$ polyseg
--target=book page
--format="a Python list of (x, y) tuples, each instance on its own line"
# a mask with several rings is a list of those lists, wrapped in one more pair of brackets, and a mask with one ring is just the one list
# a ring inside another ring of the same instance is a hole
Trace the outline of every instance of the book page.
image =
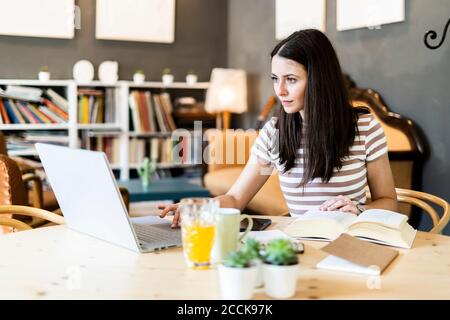
[(382, 225), (393, 229), (400, 230), (406, 222), (408, 218), (407, 216), (396, 212), (382, 209), (370, 209), (363, 212), (353, 221), (352, 225), (360, 223), (373, 223)]
[(338, 211), (321, 211), (317, 209), (311, 209), (306, 212), (301, 216), (296, 219), (301, 220), (333, 220), (337, 222), (345, 228), (349, 226), (356, 220), (357, 216), (351, 213)]
[(349, 213), (337, 211), (320, 211), (317, 209), (307, 211), (305, 214), (300, 216), (285, 228), (284, 231), (290, 236), (295, 238), (312, 239), (317, 238), (317, 240), (332, 240), (338, 237), (339, 235), (347, 230), (349, 225), (356, 219), (356, 215)]

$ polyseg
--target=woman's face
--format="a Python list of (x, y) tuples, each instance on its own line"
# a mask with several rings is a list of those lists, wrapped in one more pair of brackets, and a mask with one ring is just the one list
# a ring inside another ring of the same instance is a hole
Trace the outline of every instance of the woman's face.
[(274, 90), (282, 105), (286, 113), (291, 113), (300, 112), (304, 107), (304, 98), (307, 85), (307, 73), (303, 65), (299, 64), (298, 62), (275, 55), (272, 59), (272, 72), (271, 77), (273, 81)]

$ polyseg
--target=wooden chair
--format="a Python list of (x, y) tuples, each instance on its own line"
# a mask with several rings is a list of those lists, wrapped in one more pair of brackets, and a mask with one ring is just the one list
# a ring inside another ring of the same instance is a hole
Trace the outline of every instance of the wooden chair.
[[(450, 219), (449, 203), (443, 199), (433, 195), (423, 192), (416, 191), (405, 189), (400, 188), (396, 188), (397, 196), (397, 200), (401, 203), (405, 203), (416, 206), (429, 215), (431, 219), (433, 224), (433, 228), (428, 232), (433, 233), (441, 233), (448, 223)], [(442, 213), (440, 217), (434, 208), (430, 204), (436, 205), (442, 209)]]
[(32, 226), (20, 220), (11, 217), (11, 214), (17, 214), (21, 216), (26, 216), (30, 217), (35, 220), (37, 219), (42, 220), (49, 221), (49, 223), (43, 224), (40, 226), (48, 226), (54, 224), (60, 225), (65, 223), (63, 217), (55, 213), (45, 210), (26, 206), (10, 205), (0, 205), (0, 226), (10, 227), (18, 231), (23, 231), (32, 229)]

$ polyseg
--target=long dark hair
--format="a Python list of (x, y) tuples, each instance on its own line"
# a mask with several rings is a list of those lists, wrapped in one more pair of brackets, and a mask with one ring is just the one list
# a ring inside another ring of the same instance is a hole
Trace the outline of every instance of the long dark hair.
[(303, 65), (308, 74), (304, 105), (304, 120), (298, 112), (290, 114), (286, 113), (282, 107), (278, 111), (278, 119), (276, 127), (279, 131), (279, 150), (280, 164), (284, 166), (284, 173), (294, 166), (298, 148), (303, 147), (304, 157), (304, 173), (300, 186), (304, 186), (308, 182), (318, 177), (322, 178), (324, 182), (329, 182), (333, 174), (333, 168), (341, 169), (343, 158), (347, 156), (354, 141), (357, 128), (357, 113), (350, 104), (339, 62), (335, 51), (329, 40), (322, 32), (312, 29), (297, 31), (276, 45), (271, 54), (272, 59), (275, 55), (295, 61)]

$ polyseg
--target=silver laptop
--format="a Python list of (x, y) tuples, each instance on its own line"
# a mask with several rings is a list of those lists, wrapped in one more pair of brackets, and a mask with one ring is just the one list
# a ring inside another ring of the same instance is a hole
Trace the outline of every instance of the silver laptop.
[(38, 152), (47, 176), (63, 214), (68, 227), (72, 229), (138, 252), (149, 252), (171, 247), (181, 246), (181, 233), (179, 229), (170, 229), (170, 221), (153, 216), (134, 218), (129, 218), (128, 214), (105, 153), (64, 147), (47, 144), (37, 143), (35, 146)]

